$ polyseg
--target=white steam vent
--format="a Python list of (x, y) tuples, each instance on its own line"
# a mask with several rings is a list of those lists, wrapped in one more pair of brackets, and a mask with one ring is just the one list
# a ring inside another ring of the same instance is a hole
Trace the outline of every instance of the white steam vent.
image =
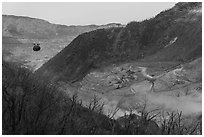
[(171, 45), (177, 41), (175, 40), (179, 39), (176, 37), (170, 41), (165, 47), (165, 48)]

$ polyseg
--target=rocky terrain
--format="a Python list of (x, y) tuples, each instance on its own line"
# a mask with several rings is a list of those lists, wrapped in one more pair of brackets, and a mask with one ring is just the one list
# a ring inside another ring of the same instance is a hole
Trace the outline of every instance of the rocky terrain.
[[(149, 111), (156, 109), (159, 109), (153, 113), (172, 111), (182, 111), (184, 115), (194, 114), (198, 115), (201, 114), (202, 106), (202, 81), (201, 58), (186, 64), (182, 68), (180, 65), (175, 68), (170, 68), (167, 70), (165, 70), (161, 67), (167, 66), (171, 66), (175, 64), (164, 62), (158, 62), (158, 67), (154, 67), (154, 71), (150, 66), (148, 62), (141, 62), (124, 64), (119, 66), (114, 66), (102, 71), (93, 71), (86, 75), (81, 82), (74, 84), (80, 88), (71, 88), (70, 85), (63, 82), (58, 82), (62, 90), (71, 95), (77, 92), (84, 102), (89, 102), (91, 97), (92, 99), (95, 96), (99, 97), (104, 104), (105, 112), (103, 112), (107, 114), (113, 111), (117, 108), (120, 108), (115, 115), (116, 119), (122, 116), (126, 113), (127, 114), (134, 110), (133, 114), (134, 113), (139, 115), (139, 114), (145, 103), (146, 106), (146, 110)], [(157, 77), (152, 88), (152, 85), (141, 72), (140, 66), (147, 68), (147, 73), (148, 73)], [(150, 64), (155, 66), (155, 64)], [(75, 89), (75, 92), (72, 90)]]

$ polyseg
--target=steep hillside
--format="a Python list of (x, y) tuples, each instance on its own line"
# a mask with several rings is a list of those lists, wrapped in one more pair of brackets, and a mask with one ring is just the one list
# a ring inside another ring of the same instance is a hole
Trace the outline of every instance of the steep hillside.
[[(162, 34), (155, 44), (161, 48), (161, 50), (154, 55), (147, 58), (147, 60), (152, 60), (150, 61), (159, 60), (167, 60), (171, 61), (173, 60), (183, 62), (195, 59), (201, 56), (202, 54), (202, 9), (201, 4), (197, 3), (196, 4), (192, 3), (191, 4), (187, 3), (180, 3), (175, 6), (173, 11), (170, 11), (169, 15), (166, 15), (163, 22), (167, 21), (168, 28), (166, 29), (164, 33), (160, 33)], [(172, 14), (174, 14), (174, 16), (179, 16), (179, 18), (169, 18), (168, 16)], [(186, 12), (184, 15), (182, 11)], [(157, 17), (159, 18), (159, 14)]]
[(75, 39), (65, 48), (59, 53), (40, 68), (36, 73), (42, 76), (49, 77), (54, 80), (72, 81), (72, 82), (80, 80), (91, 70), (99, 68), (116, 63), (117, 64), (119, 63), (140, 60), (146, 61), (172, 61), (182, 63), (201, 57), (202, 41), (202, 7), (201, 3), (178, 3), (171, 9), (162, 12), (154, 18), (140, 22), (131, 22), (124, 27), (97, 30), (80, 35)]
[[(20, 16), (6, 15), (2, 15), (2, 33), (3, 37), (2, 38), (3, 60), (12, 62), (16, 62), (22, 64), (26, 67), (34, 71), (37, 69), (60, 51), (76, 37), (80, 34), (86, 32), (100, 28), (118, 27), (123, 25), (116, 23), (112, 23), (105, 25), (97, 26), (99, 25), (76, 26), (70, 26), (48, 23), (50, 22), (40, 19)], [(39, 43), (41, 47), (41, 51), (37, 52), (32, 51), (33, 43)]]

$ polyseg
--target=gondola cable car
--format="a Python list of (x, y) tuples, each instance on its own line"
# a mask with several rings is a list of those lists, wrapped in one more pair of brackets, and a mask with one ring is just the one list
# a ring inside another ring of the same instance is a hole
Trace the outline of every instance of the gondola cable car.
[(33, 45), (33, 51), (39, 51), (41, 48), (39, 43), (33, 43), (34, 47)]

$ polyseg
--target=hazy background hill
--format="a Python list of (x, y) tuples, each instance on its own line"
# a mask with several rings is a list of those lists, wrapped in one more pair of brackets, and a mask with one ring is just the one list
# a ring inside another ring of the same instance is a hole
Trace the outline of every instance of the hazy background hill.
[(201, 3), (177, 3), (174, 7), (159, 14), (154, 18), (140, 22), (131, 22), (126, 25), (126, 27), (122, 27), (96, 30), (86, 33), (80, 35), (75, 39), (65, 48), (59, 53), (40, 68), (37, 72), (38, 74), (67, 81), (80, 80), (91, 70), (116, 63), (126, 62), (139, 60), (148, 61), (170, 61), (180, 63), (184, 63), (202, 56), (202, 10)]
[(48, 39), (60, 37), (71, 36), (76, 36), (79, 34), (92, 30), (100, 28), (113, 27), (118, 25), (119, 27), (121, 24), (112, 23), (105, 25), (100, 26), (98, 25), (77, 26), (71, 25), (73, 26), (68, 26), (64, 25), (56, 24), (49, 23), (48, 21), (40, 19), (28, 17), (21, 16), (7, 15), (3, 15), (2, 18), (2, 31), (3, 36), (8, 37), (26, 38), (33, 39)]

